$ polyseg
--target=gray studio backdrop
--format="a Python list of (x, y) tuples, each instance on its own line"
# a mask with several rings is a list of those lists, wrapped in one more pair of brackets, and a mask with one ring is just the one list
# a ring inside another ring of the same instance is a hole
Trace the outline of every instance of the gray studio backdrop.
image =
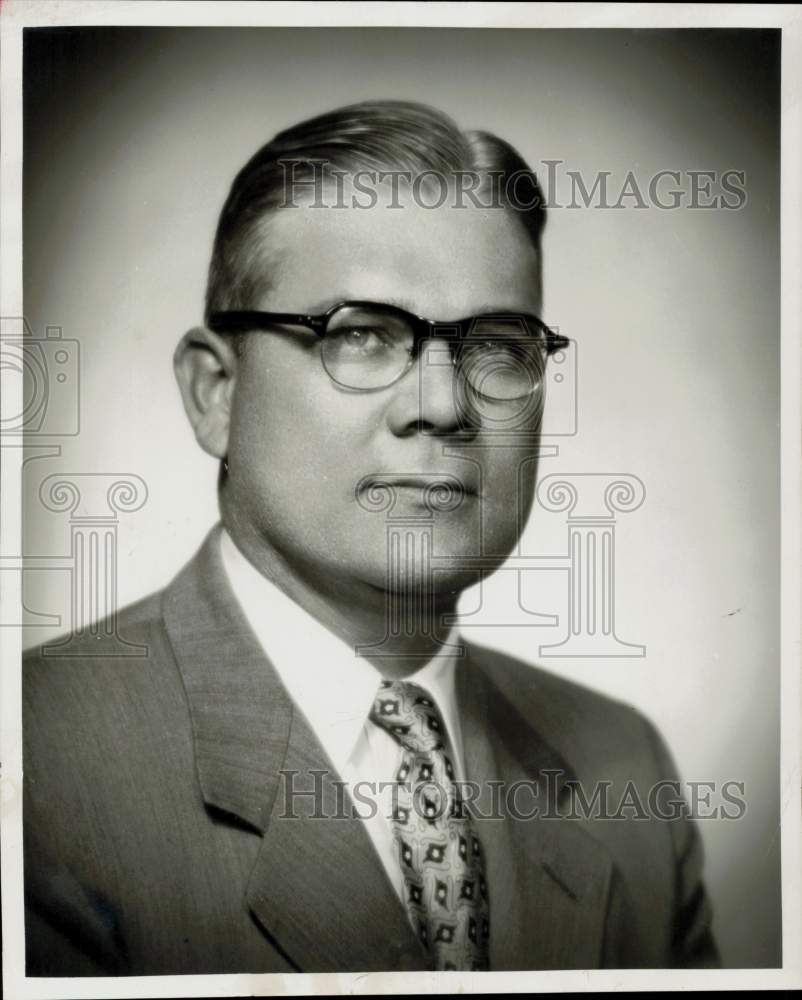
[[(195, 550), (215, 517), (216, 464), (197, 449), (185, 420), (171, 373), (171, 353), (180, 335), (201, 317), (205, 272), (217, 214), (236, 170), (273, 133), (303, 118), (360, 99), (390, 97), (433, 103), (466, 127), (490, 129), (513, 143), (535, 168), (554, 171), (553, 201), (567, 206), (576, 192), (568, 171), (579, 172), (588, 189), (606, 171), (613, 204), (631, 170), (647, 204), (632, 195), (619, 206), (553, 207), (544, 240), (545, 319), (577, 342), (564, 378), (548, 386), (554, 431), (538, 474), (571, 479), (590, 511), (615, 521), (615, 628), (623, 655), (559, 654), (570, 612), (569, 511), (538, 503), (520, 545), (530, 570), (498, 577), (464, 596), (465, 633), (639, 706), (664, 732), (686, 781), (744, 783), (747, 808), (742, 819), (700, 819), (718, 936), (726, 966), (772, 966), (780, 962), (779, 799), (779, 40), (775, 32), (338, 29), (136, 29), (27, 30), (25, 46), (24, 272), (26, 320), (39, 343), (36, 365), (49, 379), (43, 391), (29, 371), (27, 404), (39, 414), (26, 441), (24, 537), (27, 645), (52, 640), (71, 624), (77, 580), (74, 545), (93, 522), (113, 532), (116, 563), (103, 567), (99, 601), (126, 603), (166, 583)], [(690, 171), (743, 172), (746, 203), (735, 209), (690, 207)], [(609, 513), (598, 490), (612, 473), (644, 493), (642, 502)], [(682, 172), (678, 185), (663, 179), (660, 198), (675, 185), (684, 195), (677, 209), (659, 208), (648, 196), (649, 179), (666, 170)], [(81, 505), (51, 489), (55, 481), (72, 477)], [(108, 486), (123, 482), (111, 504)]]

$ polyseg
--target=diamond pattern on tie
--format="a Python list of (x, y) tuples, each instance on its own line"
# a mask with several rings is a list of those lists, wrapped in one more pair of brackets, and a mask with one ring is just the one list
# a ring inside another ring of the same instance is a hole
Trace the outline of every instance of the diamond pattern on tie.
[(467, 812), (463, 809), (454, 782), (453, 754), (443, 720), (431, 697), (421, 687), (406, 681), (382, 681), (369, 718), (387, 731), (404, 750), (397, 773), (397, 803), (392, 818), (396, 848), (404, 882), (406, 906), (411, 923), (437, 970), (489, 970), (489, 907), (482, 849)]

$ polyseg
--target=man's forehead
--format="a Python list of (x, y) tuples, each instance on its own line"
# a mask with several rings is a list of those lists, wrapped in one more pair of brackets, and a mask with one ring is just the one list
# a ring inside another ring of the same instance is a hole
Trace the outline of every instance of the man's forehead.
[(485, 307), (538, 310), (537, 255), (527, 231), (511, 209), (457, 205), (450, 201), (438, 207), (427, 207), (409, 196), (379, 196), (371, 207), (353, 206), (346, 188), (341, 208), (333, 197), (316, 202), (314, 198), (295, 199), (295, 207), (277, 209), (267, 217), (261, 235), (269, 289), (257, 307), (264, 308), (309, 311), (347, 298), (389, 301), (443, 319), (480, 311)]

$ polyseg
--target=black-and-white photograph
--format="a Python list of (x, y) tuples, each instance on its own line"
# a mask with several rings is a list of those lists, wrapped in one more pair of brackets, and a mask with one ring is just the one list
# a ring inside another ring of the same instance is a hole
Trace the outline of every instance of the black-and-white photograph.
[[(295, 20), (270, 24), (272, 4), (248, 4), (224, 24), (223, 4), (152, 4), (123, 24), (118, 4), (9, 3), (3, 38), (3, 550), (4, 975), (15, 997), (478, 991), (695, 987), (800, 985), (798, 634), (798, 567), (782, 569), (798, 531), (798, 386), (785, 391), (799, 357), (799, 282), (785, 278), (800, 232), (781, 198), (799, 197), (799, 73), (793, 126), (787, 112), (790, 4), (760, 22), (756, 4), (684, 25), (650, 25), (642, 4), (620, 23), (603, 24), (603, 5), (510, 6), (521, 23), (495, 22), (491, 5), (382, 5), (362, 24), (355, 5), (292, 5)], [(347, 973), (339, 985), (307, 974)]]

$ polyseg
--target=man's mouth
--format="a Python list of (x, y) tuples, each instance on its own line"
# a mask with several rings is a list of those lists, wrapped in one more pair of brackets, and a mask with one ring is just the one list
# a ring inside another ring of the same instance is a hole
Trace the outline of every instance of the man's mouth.
[(374, 509), (403, 495), (417, 494), (416, 499), (434, 511), (447, 511), (456, 509), (467, 499), (478, 497), (478, 490), (474, 480), (448, 473), (428, 472), (426, 473), (375, 473), (365, 477), (356, 486), (356, 497), (361, 506)]

